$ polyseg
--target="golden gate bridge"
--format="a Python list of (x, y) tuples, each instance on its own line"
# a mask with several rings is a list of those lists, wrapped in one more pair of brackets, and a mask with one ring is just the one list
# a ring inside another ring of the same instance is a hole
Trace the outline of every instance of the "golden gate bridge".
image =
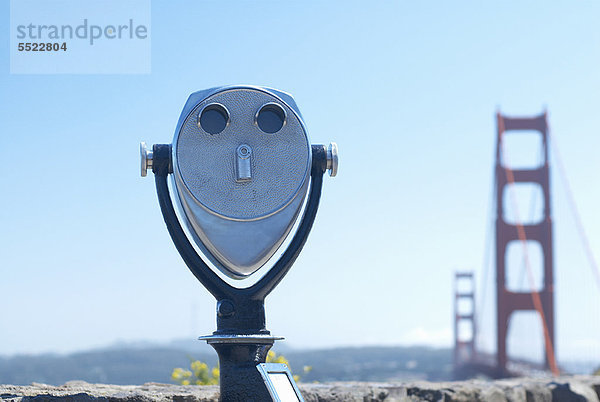
[[(559, 375), (562, 371), (556, 356), (554, 243), (550, 184), (550, 156), (552, 151), (563, 185), (571, 213), (591, 270), (600, 291), (600, 272), (575, 201), (558, 148), (550, 133), (547, 112), (530, 117), (510, 117), (497, 112), (496, 117), (497, 127), (492, 205), (494, 230), (493, 234), (495, 257), (489, 265), (491, 230), (487, 236), (481, 294), (477, 295), (476, 277), (472, 271), (454, 272), (454, 377), (460, 379), (481, 375), (496, 378), (524, 375)], [(524, 357), (509, 356), (507, 345), (510, 331), (514, 316), (524, 312), (531, 312), (541, 322), (541, 331), (527, 331), (524, 337), (539, 337), (543, 342), (543, 361), (536, 362)], [(526, 167), (516, 167), (511, 164), (511, 156), (506, 145), (508, 136), (536, 135), (538, 158), (537, 162)], [(479, 344), (488, 286), (488, 277), (492, 272), (495, 276), (495, 351), (484, 350)], [(519, 196), (524, 194), (517, 189), (526, 187), (538, 189), (531, 198), (530, 219), (526, 221), (522, 219)], [(543, 202), (540, 209), (536, 203), (539, 198)], [(538, 250), (537, 256), (531, 251)], [(516, 253), (519, 258), (511, 258)]]

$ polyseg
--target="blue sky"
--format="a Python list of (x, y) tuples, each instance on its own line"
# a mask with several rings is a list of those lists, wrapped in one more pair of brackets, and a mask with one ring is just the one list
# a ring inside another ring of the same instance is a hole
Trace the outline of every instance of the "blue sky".
[[(341, 167), (337, 178), (325, 180), (321, 207), (307, 245), (287, 277), (267, 300), (267, 327), (275, 334), (284, 336), (292, 347), (376, 344), (424, 344), (451, 345), (453, 270), (474, 269), (481, 280), (492, 178), (496, 110), (519, 115), (537, 114), (547, 107), (553, 135), (559, 145), (593, 250), (600, 254), (600, 194), (597, 184), (600, 114), (600, 32), (597, 27), (600, 7), (596, 2), (379, 2), (198, 2), (152, 2), (152, 54), (151, 75), (10, 75), (9, 70), (9, 1), (0, 2), (0, 112), (3, 166), (0, 176), (4, 189), (0, 202), (0, 241), (2, 301), (0, 305), (0, 354), (79, 350), (123, 340), (166, 340), (207, 334), (215, 330), (214, 301), (185, 267), (170, 240), (160, 214), (152, 180), (139, 178), (138, 142), (169, 143), (182, 107), (190, 92), (223, 84), (247, 83), (275, 87), (293, 94), (302, 112), (313, 143), (338, 142)], [(558, 360), (585, 357), (600, 360), (600, 291), (587, 264), (556, 168), (552, 170)], [(519, 337), (531, 331), (530, 324), (521, 325), (508, 349), (522, 354), (539, 346)], [(482, 344), (493, 346), (492, 314), (483, 321)], [(489, 285), (485, 308), (493, 308), (493, 294)]]

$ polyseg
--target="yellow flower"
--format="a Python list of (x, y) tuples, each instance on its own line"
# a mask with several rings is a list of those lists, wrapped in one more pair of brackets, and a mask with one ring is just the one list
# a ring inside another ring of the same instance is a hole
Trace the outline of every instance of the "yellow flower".
[[(190, 362), (191, 371), (181, 368), (174, 368), (171, 375), (173, 381), (182, 385), (188, 385), (192, 384), (197, 385), (218, 385), (220, 375), (220, 371), (218, 366), (211, 368), (205, 363), (197, 360)], [(278, 355), (272, 351), (268, 351), (266, 362), (271, 363), (278, 363), (290, 366), (288, 361), (283, 355)], [(304, 366), (304, 372), (307, 373), (313, 368), (309, 366)], [(299, 376), (294, 376), (297, 382), (299, 380)]]
[(208, 369), (208, 365), (205, 363), (198, 361), (194, 361), (191, 363), (191, 367), (194, 372), (198, 372), (200, 371), (207, 370)]

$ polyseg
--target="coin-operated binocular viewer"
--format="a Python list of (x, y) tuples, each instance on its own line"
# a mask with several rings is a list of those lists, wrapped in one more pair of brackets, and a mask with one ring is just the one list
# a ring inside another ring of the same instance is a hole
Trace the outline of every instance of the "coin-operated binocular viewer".
[[(186, 264), (195, 276), (217, 300), (217, 329), (212, 335), (200, 337), (214, 347), (219, 356), (221, 401), (302, 401), (302, 397), (295, 384), (288, 368), (281, 364), (265, 364), (267, 353), (275, 341), (284, 338), (272, 336), (266, 328), (264, 304), (265, 298), (288, 272), (305, 243), (315, 218), (321, 194), (323, 176), (326, 171), (335, 177), (338, 163), (337, 145), (311, 145), (300, 112), (290, 94), (271, 89), (248, 86), (232, 86), (199, 91), (190, 96), (179, 119), (172, 144), (155, 144), (150, 151), (141, 143), (141, 173), (144, 177), (150, 168), (154, 174), (160, 207), (171, 238)], [(175, 211), (168, 186), (168, 175), (172, 175), (173, 194), (179, 211), (179, 218)], [(287, 249), (276, 253), (284, 241)], [(293, 237), (285, 241), (295, 227)]]

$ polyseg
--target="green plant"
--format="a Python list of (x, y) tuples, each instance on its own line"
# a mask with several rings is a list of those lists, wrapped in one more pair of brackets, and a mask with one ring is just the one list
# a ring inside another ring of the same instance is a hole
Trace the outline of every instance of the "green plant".
[[(217, 366), (210, 369), (206, 363), (196, 360), (190, 362), (190, 370), (179, 368), (174, 368), (171, 376), (172, 380), (177, 383), (183, 385), (217, 385), (219, 382), (219, 367)], [(289, 368), (289, 361), (282, 355), (277, 355), (274, 351), (269, 351), (266, 361), (268, 363), (279, 363), (286, 364)], [(304, 366), (303, 371), (305, 373), (312, 371), (312, 366)], [(299, 382), (300, 376), (298, 375), (294, 375), (294, 380)]]

